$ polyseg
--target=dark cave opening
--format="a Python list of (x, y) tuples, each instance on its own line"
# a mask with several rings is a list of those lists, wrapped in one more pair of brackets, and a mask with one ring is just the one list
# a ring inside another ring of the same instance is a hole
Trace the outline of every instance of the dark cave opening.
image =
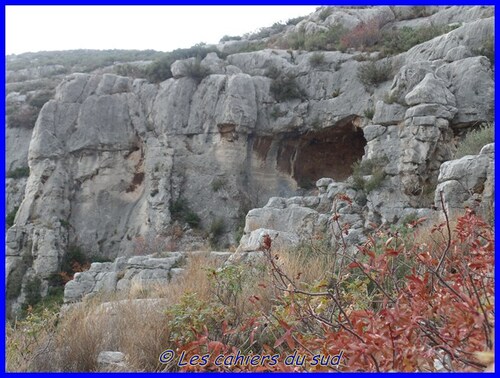
[(354, 124), (356, 120), (352, 119), (342, 124), (319, 130), (308, 131), (304, 134), (284, 137), (279, 146), (277, 164), (279, 170), (290, 174), (296, 181), (299, 186), (305, 188), (312, 188), (317, 180), (324, 177), (329, 177), (339, 181), (347, 179), (352, 173), (352, 165), (363, 157), (366, 144), (362, 129)]

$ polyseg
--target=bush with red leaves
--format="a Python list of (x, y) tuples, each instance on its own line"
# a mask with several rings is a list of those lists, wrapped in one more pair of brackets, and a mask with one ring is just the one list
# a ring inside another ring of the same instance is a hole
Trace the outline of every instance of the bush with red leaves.
[[(179, 346), (178, 352), (183, 351), (188, 355), (211, 354), (205, 366), (183, 366), (182, 371), (318, 371), (327, 370), (379, 372), (397, 371), (406, 372), (447, 371), (483, 371), (487, 365), (478, 358), (478, 352), (491, 351), (493, 347), (494, 307), (494, 237), (492, 227), (468, 210), (459, 218), (453, 232), (448, 221), (435, 226), (431, 233), (445, 236), (433, 245), (415, 243), (394, 230), (379, 231), (361, 248), (357, 257), (346, 256), (346, 262), (329, 281), (303, 287), (296, 283), (276, 264), (272, 251), (266, 251), (276, 287), (280, 292), (273, 313), (250, 319), (244, 325), (231, 329), (224, 322), (222, 336), (216, 340), (210, 339), (208, 329), (190, 344)], [(287, 366), (282, 358), (275, 364), (253, 366), (242, 364), (227, 366), (217, 365), (214, 360), (219, 354), (238, 353), (248, 353), (285, 356), (294, 352), (305, 357), (305, 364)], [(343, 350), (341, 362), (336, 367), (314, 365), (313, 355), (337, 355)], [(245, 348), (234, 340), (246, 339)], [(272, 248), (268, 239), (267, 247)]]

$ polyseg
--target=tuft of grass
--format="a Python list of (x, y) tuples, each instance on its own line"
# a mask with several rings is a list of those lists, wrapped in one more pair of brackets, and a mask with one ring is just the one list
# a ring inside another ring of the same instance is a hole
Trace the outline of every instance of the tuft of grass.
[(333, 90), (331, 96), (332, 98), (336, 98), (336, 97), (340, 96), (341, 92), (340, 88), (336, 88), (338, 89)]
[(225, 178), (217, 178), (212, 181), (211, 186), (213, 192), (217, 192), (226, 186), (226, 182)]
[(482, 147), (494, 141), (494, 123), (483, 123), (481, 126), (468, 132), (463, 140), (461, 140), (457, 147), (454, 157), (456, 159), (469, 155), (478, 155)]
[(309, 58), (309, 62), (312, 67), (318, 67), (324, 64), (325, 60), (325, 56), (324, 53), (320, 52), (314, 52)]
[(373, 118), (375, 111), (374, 107), (369, 107), (371, 108), (367, 108), (364, 112), (364, 116), (369, 119), (373, 119)]

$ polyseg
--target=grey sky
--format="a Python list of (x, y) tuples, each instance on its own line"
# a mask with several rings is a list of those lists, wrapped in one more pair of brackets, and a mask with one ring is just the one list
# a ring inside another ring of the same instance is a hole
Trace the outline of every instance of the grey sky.
[(6, 54), (18, 54), (24, 52), (77, 49), (150, 49), (165, 51), (188, 47), (200, 42), (217, 43), (223, 35), (241, 35), (247, 32), (256, 31), (259, 27), (269, 26), (278, 21), (285, 21), (291, 18), (308, 14), (314, 11), (317, 6), (6, 6)]

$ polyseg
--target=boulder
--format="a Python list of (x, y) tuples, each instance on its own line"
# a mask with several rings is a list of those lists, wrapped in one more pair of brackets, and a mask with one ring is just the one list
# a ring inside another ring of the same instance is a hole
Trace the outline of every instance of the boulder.
[(101, 351), (97, 357), (97, 361), (100, 371), (126, 371), (127, 369), (126, 357), (124, 353), (117, 351)]
[(405, 96), (405, 102), (411, 106), (427, 103), (455, 106), (456, 104), (455, 98), (448, 88), (446, 84), (443, 80), (438, 78), (433, 73), (428, 73), (418, 85), (414, 87), (412, 91)]
[(394, 125), (404, 120), (405, 116), (406, 108), (398, 104), (387, 104), (382, 101), (377, 101), (375, 108), (375, 112), (372, 120), (374, 124), (379, 125), (387, 126), (388, 125)]
[(177, 252), (171, 252), (168, 257), (138, 256), (134, 256), (129, 258), (123, 257), (118, 258), (112, 263), (92, 263), (89, 270), (82, 272), (76, 273), (73, 280), (69, 281), (65, 286), (64, 295), (64, 303), (71, 303), (79, 301), (85, 297), (94, 295), (98, 293), (109, 293), (118, 290), (128, 290), (134, 285), (139, 285), (145, 287), (169, 282), (174, 274), (178, 277), (179, 271), (175, 271), (172, 275), (172, 269), (176, 269), (183, 261), (185, 257), (184, 254)]

